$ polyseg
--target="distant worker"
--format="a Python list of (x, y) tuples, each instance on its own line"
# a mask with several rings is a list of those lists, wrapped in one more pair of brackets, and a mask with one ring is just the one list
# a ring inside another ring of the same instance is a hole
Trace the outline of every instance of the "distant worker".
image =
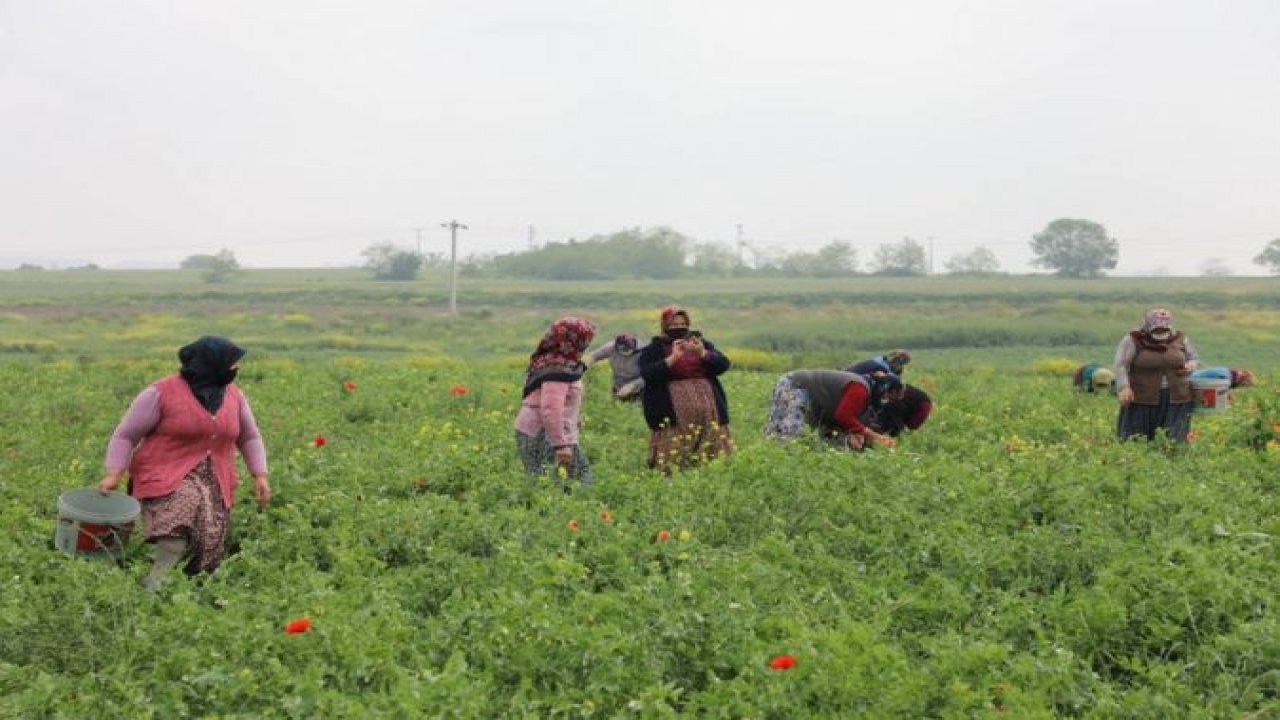
[(517, 451), (528, 475), (537, 477), (553, 467), (562, 482), (570, 477), (585, 487), (594, 483), (588, 459), (579, 444), (580, 413), (584, 394), (582, 378), (586, 368), (580, 359), (594, 335), (594, 326), (589, 321), (573, 317), (564, 317), (552, 323), (531, 355), (525, 374), (522, 401), (515, 423), (515, 435)]
[(1121, 340), (1116, 350), (1115, 363), (1117, 395), (1120, 405), (1116, 428), (1121, 440), (1137, 436), (1153, 439), (1158, 429), (1163, 429), (1167, 437), (1176, 442), (1186, 442), (1191, 426), (1191, 414), (1195, 404), (1189, 375), (1198, 367), (1198, 355), (1185, 335), (1174, 329), (1170, 312), (1165, 307), (1148, 311), (1140, 328), (1129, 332)]
[(801, 437), (809, 427), (817, 430), (822, 439), (842, 449), (861, 450), (870, 442), (892, 448), (897, 443), (890, 435), (880, 433), (862, 421), (869, 411), (877, 410), (883, 403), (898, 398), (903, 386), (898, 376), (885, 373), (869, 376), (849, 372), (825, 369), (799, 369), (786, 373), (777, 380), (773, 391), (770, 410), (764, 431), (767, 438), (789, 440)]
[(844, 371), (867, 376), (879, 373), (891, 374), (901, 378), (911, 360), (910, 354), (907, 350), (898, 349), (876, 357), (858, 362), (845, 368)]
[(1098, 363), (1090, 363), (1077, 367), (1073, 375), (1073, 386), (1081, 392), (1092, 393), (1103, 391), (1115, 392), (1115, 373)]
[(639, 357), (640, 348), (636, 335), (629, 333), (623, 333), (588, 354), (586, 360), (588, 365), (607, 359), (612, 370), (612, 391), (615, 398), (624, 401), (637, 401), (645, 384), (640, 372)]

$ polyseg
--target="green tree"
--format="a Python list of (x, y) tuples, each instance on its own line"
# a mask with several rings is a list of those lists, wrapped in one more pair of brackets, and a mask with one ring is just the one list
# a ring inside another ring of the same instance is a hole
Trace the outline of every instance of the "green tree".
[(1055, 270), (1058, 275), (1064, 277), (1100, 277), (1105, 269), (1113, 269), (1117, 264), (1119, 249), (1118, 241), (1107, 236), (1105, 228), (1100, 224), (1088, 220), (1076, 219), (1057, 219), (1048, 224), (1044, 231), (1033, 236), (1031, 248), (1035, 256), (1032, 261), (1033, 265)]
[(739, 257), (728, 245), (721, 243), (692, 243), (690, 250), (692, 258), (690, 265), (693, 270), (699, 274), (726, 275), (740, 269), (741, 265)]
[(241, 268), (234, 255), (230, 250), (224, 249), (214, 255), (203, 269), (202, 278), (207, 283), (222, 283), (229, 282)]
[(988, 248), (984, 246), (977, 246), (967, 253), (952, 256), (944, 264), (948, 272), (954, 274), (980, 275), (993, 274), (999, 272), (999, 262), (995, 254)]
[(608, 279), (619, 277), (656, 278), (678, 277), (686, 271), (686, 252), (692, 244), (688, 238), (668, 228), (659, 227), (646, 230), (635, 228), (621, 231), (605, 236), (595, 236), (580, 242), (574, 239), (563, 242), (551, 243), (534, 250), (497, 256), (492, 260), (492, 267), (497, 274), (558, 280), (577, 280)]
[(1260, 254), (1253, 259), (1254, 263), (1268, 268), (1269, 272), (1273, 274), (1280, 274), (1280, 238), (1271, 240)]
[(362, 254), (366, 259), (365, 267), (373, 271), (375, 280), (398, 281), (415, 280), (423, 263), (423, 257), (415, 252), (400, 248), (390, 243), (379, 243), (365, 249)]
[(778, 264), (782, 273), (786, 275), (808, 277), (839, 277), (857, 274), (857, 252), (847, 241), (833, 240), (813, 253), (795, 252), (787, 254)]
[(877, 249), (874, 265), (876, 274), (885, 275), (903, 276), (914, 275), (925, 275), (927, 270), (925, 248), (919, 243), (908, 237), (897, 243), (880, 245)]

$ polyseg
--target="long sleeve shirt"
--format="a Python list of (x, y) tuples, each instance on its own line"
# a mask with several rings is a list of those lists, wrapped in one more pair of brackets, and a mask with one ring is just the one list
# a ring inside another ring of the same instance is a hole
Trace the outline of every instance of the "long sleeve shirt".
[(579, 420), (584, 391), (584, 386), (581, 379), (573, 382), (545, 381), (535, 390), (523, 399), (515, 424), (516, 430), (526, 435), (535, 436), (541, 431), (545, 431), (547, 442), (555, 448), (578, 445)]
[[(104, 466), (110, 471), (121, 471), (127, 468), (133, 451), (160, 422), (160, 393), (154, 385), (146, 388), (137, 395), (114, 432), (108, 444)], [(263, 475), (268, 472), (265, 447), (247, 399), (241, 404), (240, 419), (240, 434), (237, 445), (252, 475)]]
[(616, 351), (615, 342), (611, 340), (605, 343), (587, 356), (593, 362), (608, 359), (612, 372), (612, 385), (615, 392), (624, 385), (641, 379), (640, 366), (639, 362), (640, 354), (639, 350), (628, 355), (624, 355)]
[[(1116, 389), (1118, 390), (1129, 386), (1129, 369), (1132, 362), (1137, 353), (1137, 347), (1132, 337), (1126, 333), (1118, 344), (1114, 359)], [(1199, 356), (1189, 339), (1183, 336), (1186, 360), (1193, 371), (1199, 364)]]

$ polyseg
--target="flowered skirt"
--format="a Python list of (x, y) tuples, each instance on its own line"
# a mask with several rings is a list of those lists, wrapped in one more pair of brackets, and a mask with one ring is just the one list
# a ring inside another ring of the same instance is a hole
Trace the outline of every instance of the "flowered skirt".
[(1186, 442), (1191, 426), (1191, 417), (1195, 402), (1171, 403), (1169, 397), (1169, 389), (1160, 389), (1158, 405), (1140, 405), (1132, 403), (1120, 407), (1117, 423), (1118, 436), (1121, 440), (1142, 436), (1149, 440), (1154, 439), (1157, 430), (1163, 428), (1167, 437), (1174, 442)]
[(154, 541), (167, 538), (179, 537), (187, 539), (190, 556), (186, 569), (188, 573), (211, 572), (217, 568), (222, 560), (230, 512), (224, 504), (220, 485), (214, 472), (211, 459), (207, 457), (185, 476), (176, 490), (167, 496), (141, 500), (142, 511), (147, 541)]
[[(539, 476), (553, 470), (558, 473), (553, 446), (546, 440), (545, 430), (540, 430), (535, 437), (518, 431), (515, 432), (517, 451), (527, 473), (531, 476)], [(593, 485), (594, 479), (587, 456), (579, 445), (573, 445), (573, 460), (566, 469), (564, 480), (575, 479), (583, 486)]]
[[(784, 375), (777, 381), (773, 392), (769, 414), (764, 431), (766, 437), (778, 440), (792, 440), (804, 436), (807, 431), (808, 424), (806, 420), (810, 401), (808, 391), (795, 385), (789, 377)], [(837, 432), (820, 432), (822, 439), (833, 446), (848, 449), (848, 431)], [(863, 421), (869, 421), (868, 417), (864, 416)]]
[(719, 424), (713, 385), (705, 377), (672, 381), (668, 387), (678, 424), (651, 431), (648, 452), (648, 466), (668, 472), (674, 467), (685, 468), (733, 452), (734, 446), (729, 426)]

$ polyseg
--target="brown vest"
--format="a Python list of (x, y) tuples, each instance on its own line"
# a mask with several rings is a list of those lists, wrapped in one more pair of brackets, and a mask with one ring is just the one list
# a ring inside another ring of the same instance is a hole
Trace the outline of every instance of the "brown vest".
[(1163, 381), (1167, 381), (1170, 403), (1186, 403), (1192, 400), (1189, 374), (1177, 373), (1186, 364), (1186, 351), (1185, 338), (1180, 332), (1169, 340), (1164, 353), (1144, 348), (1139, 338), (1134, 338), (1135, 354), (1129, 366), (1129, 383), (1134, 395), (1133, 403), (1141, 405), (1159, 405), (1159, 393)]

